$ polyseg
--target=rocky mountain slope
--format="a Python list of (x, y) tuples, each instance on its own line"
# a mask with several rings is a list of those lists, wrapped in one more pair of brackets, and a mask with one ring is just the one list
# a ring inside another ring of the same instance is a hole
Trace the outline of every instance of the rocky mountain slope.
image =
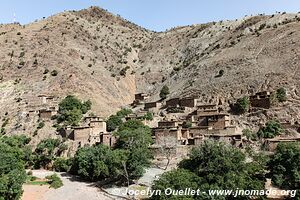
[[(203, 102), (215, 102), (222, 105), (226, 109), (230, 103), (239, 97), (263, 90), (272, 90), (282, 86), (288, 90), (289, 98), (287, 114), (299, 120), (300, 80), (299, 54), (300, 40), (300, 14), (278, 14), (270, 16), (252, 16), (233, 21), (225, 21), (174, 28), (165, 32), (155, 32), (144, 29), (104, 10), (96, 7), (92, 7), (86, 10), (65, 12), (27, 25), (9, 24), (0, 26), (0, 42), (1, 46), (0, 57), (0, 116), (2, 121), (8, 119), (7, 132), (28, 132), (32, 133), (36, 124), (36, 120), (26, 121), (26, 114), (29, 110), (28, 105), (33, 104), (39, 94), (55, 95), (62, 98), (68, 94), (74, 94), (83, 99), (91, 99), (93, 103), (93, 112), (102, 117), (106, 117), (120, 108), (132, 102), (136, 92), (146, 92), (151, 94), (151, 100), (157, 100), (159, 91), (164, 84), (170, 87), (172, 97), (183, 96), (199, 96)], [(225, 73), (221, 76), (217, 76), (221, 71)]]

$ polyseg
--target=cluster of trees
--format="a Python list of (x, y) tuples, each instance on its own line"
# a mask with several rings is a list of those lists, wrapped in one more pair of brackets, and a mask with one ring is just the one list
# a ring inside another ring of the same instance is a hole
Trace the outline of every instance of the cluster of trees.
[(90, 100), (83, 102), (81, 101), (77, 98), (74, 96), (70, 95), (66, 97), (59, 103), (59, 110), (58, 114), (57, 119), (58, 124), (69, 125), (78, 125), (83, 116), (83, 114), (86, 114), (91, 108), (92, 104)]
[(7, 137), (5, 136), (0, 138), (0, 196), (0, 200), (15, 200), (20, 198), (22, 194), (22, 186), (26, 179), (26, 175), (25, 168), (27, 157), (26, 158), (27, 151), (26, 146), (31, 140), (23, 136), (19, 136)]
[(299, 141), (294, 143), (281, 143), (279, 144), (275, 153), (272, 157), (269, 164), (270, 168), (270, 172), (273, 184), (283, 189), (287, 189), (297, 190), (296, 196), (295, 199), (299, 200), (300, 198), (300, 164), (299, 166), (300, 160), (300, 145)]
[[(176, 190), (190, 188), (195, 190), (200, 189), (200, 195), (188, 196), (181, 196), (165, 195), (162, 191), (162, 195), (156, 195), (151, 198), (156, 200), (169, 199), (220, 199), (224, 200), (229, 199), (252, 199), (252, 197), (242, 196), (232, 197), (234, 196), (209, 196), (207, 191), (215, 189), (231, 189), (264, 190), (264, 185), (267, 177), (271, 177), (274, 185), (282, 189), (291, 190), (297, 190), (297, 195), (291, 199), (300, 199), (300, 165), (300, 142), (288, 143), (280, 143), (274, 155), (268, 156), (261, 154), (257, 154), (252, 151), (248, 151), (244, 152), (234, 147), (215, 141), (206, 141), (200, 146), (193, 149), (190, 153), (189, 157), (179, 163), (178, 168), (165, 173), (156, 181), (152, 187), (153, 190), (159, 190), (163, 191), (169, 188)], [(264, 195), (255, 198), (258, 199), (265, 199)]]
[[(231, 199), (234, 197), (214, 196), (209, 196), (208, 190), (217, 189), (233, 189), (240, 188), (238, 189), (260, 190), (264, 189), (264, 185), (265, 181), (264, 177), (266, 172), (265, 168), (267, 160), (261, 156), (252, 156), (252, 162), (247, 162), (245, 157), (250, 155), (247, 155), (240, 150), (224, 143), (211, 141), (206, 141), (200, 146), (193, 149), (190, 153), (189, 158), (180, 162), (178, 169), (172, 170), (162, 175), (159, 180), (155, 181), (152, 189), (165, 191), (163, 190), (170, 188), (176, 190), (188, 188), (199, 189), (206, 192), (199, 195), (191, 196), (168, 196), (164, 194), (155, 196), (152, 199), (158, 200), (163, 199)], [(246, 199), (248, 198), (243, 196), (241, 197), (237, 197), (234, 199)]]

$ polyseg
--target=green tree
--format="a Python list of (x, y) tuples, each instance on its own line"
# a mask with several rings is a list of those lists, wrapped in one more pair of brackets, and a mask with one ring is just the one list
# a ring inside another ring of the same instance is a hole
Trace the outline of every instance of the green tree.
[(258, 137), (261, 138), (273, 138), (277, 136), (282, 132), (282, 128), (279, 122), (274, 120), (270, 120), (272, 121), (268, 121), (264, 127), (260, 128), (260, 129), (257, 134)]
[[(232, 196), (208, 196), (208, 190), (217, 189), (231, 189), (235, 190), (235, 188), (253, 190), (260, 190), (264, 189), (264, 179), (266, 167), (266, 161), (258, 156), (252, 156), (252, 162), (246, 162), (246, 155), (239, 149), (221, 142), (210, 141), (208, 140), (201, 145), (192, 149), (189, 155), (189, 158), (185, 159), (179, 163), (179, 169), (184, 169), (195, 174), (198, 178), (198, 189), (207, 193), (199, 196), (191, 198), (194, 199), (250, 199), (250, 197), (242, 196), (233, 198)], [(173, 183), (173, 185), (180, 188), (184, 188), (186, 186), (179, 183)], [(164, 198), (156, 197), (156, 199), (168, 199)], [(155, 188), (156, 184), (152, 187)], [(168, 185), (166, 186), (170, 187), (172, 186)], [(166, 188), (160, 186), (160, 188)]]
[(107, 124), (107, 129), (108, 131), (112, 131), (116, 130), (123, 122), (122, 119), (123, 118), (117, 115), (113, 115), (111, 116), (110, 116), (106, 122)]
[(248, 111), (250, 106), (250, 101), (248, 97), (245, 97), (238, 99), (235, 105), (235, 110), (239, 113), (244, 113)]
[(126, 164), (130, 178), (136, 178), (141, 176), (144, 172), (144, 168), (149, 166), (152, 155), (151, 151), (149, 150), (149, 146), (153, 143), (151, 135), (151, 129), (147, 126), (143, 125), (142, 121), (136, 120), (130, 120), (120, 126), (118, 131), (114, 134), (118, 137), (117, 144), (117, 148), (127, 150), (128, 154), (128, 159)]
[(41, 167), (45, 168), (49, 167), (47, 166), (54, 161), (55, 157), (55, 149), (59, 147), (60, 143), (61, 143), (59, 139), (44, 139), (46, 140), (42, 140), (37, 146), (37, 147), (34, 152), (36, 156), (35, 159), (35, 168), (41, 168)]
[(169, 87), (165, 85), (164, 85), (161, 90), (159, 95), (161, 99), (166, 99), (169, 94), (170, 94)]
[(299, 166), (300, 160), (300, 142), (295, 142), (293, 143), (279, 143), (276, 150), (275, 154), (271, 157), (271, 159), (269, 163), (270, 172), (272, 179), (272, 183), (277, 186), (283, 189), (299, 190), (297, 191), (300, 192), (300, 164)]
[[(4, 138), (4, 142), (2, 137), (0, 140), (0, 161), (1, 159), (0, 166), (0, 200), (16, 200), (20, 198), (23, 192), (22, 189), (22, 184), (26, 181), (26, 177), (24, 161), (24, 154), (22, 150), (19, 146), (20, 142), (16, 145), (15, 139)], [(13, 146), (12, 143), (6, 143), (7, 140), (13, 141)]]
[(57, 118), (58, 123), (64, 123), (64, 125), (78, 125), (79, 121), (82, 119), (83, 115), (84, 114), (88, 112), (91, 108), (92, 104), (90, 100), (86, 101), (87, 102), (82, 102), (74, 96), (70, 95), (66, 97), (59, 103), (59, 114)]
[(177, 169), (164, 173), (159, 179), (159, 180), (154, 181), (152, 189), (162, 191), (161, 195), (155, 195), (150, 199), (156, 200), (173, 199), (171, 200), (179, 199), (183, 199), (187, 200), (190, 199), (194, 199), (194, 196), (178, 196), (166, 195), (164, 192), (165, 189), (170, 188), (174, 190), (185, 190), (186, 188), (190, 188), (194, 190), (197, 190), (199, 186), (198, 183), (200, 183), (200, 178), (194, 173), (184, 169)]
[(116, 130), (119, 126), (123, 124), (123, 118), (124, 118), (128, 115), (132, 113), (132, 110), (131, 109), (127, 109), (125, 108), (121, 110), (116, 113), (116, 115), (111, 115), (106, 122), (107, 124), (107, 129), (108, 131), (112, 131)]
[(112, 150), (108, 147), (104, 145), (99, 145), (97, 146), (80, 148), (76, 153), (74, 157), (73, 166), (72, 164), (71, 172), (80, 176), (86, 179), (94, 181), (98, 180), (109, 179), (107, 178), (114, 179), (119, 179), (124, 172), (123, 171), (122, 161), (126, 161), (126, 153), (122, 150)]

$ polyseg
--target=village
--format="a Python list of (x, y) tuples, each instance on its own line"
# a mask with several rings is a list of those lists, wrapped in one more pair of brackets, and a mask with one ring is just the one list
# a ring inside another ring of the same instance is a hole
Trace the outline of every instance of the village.
[[(166, 156), (163, 150), (168, 149), (173, 157), (182, 157), (186, 156), (191, 147), (198, 145), (207, 139), (222, 141), (242, 149), (245, 144), (249, 144), (249, 142), (238, 128), (230, 113), (225, 111), (218, 105), (213, 103), (207, 104), (201, 102), (197, 97), (177, 98), (173, 98), (151, 102), (149, 101), (150, 95), (143, 93), (138, 93), (130, 106), (135, 112), (126, 116), (123, 120), (125, 121), (137, 119), (141, 120), (152, 129), (152, 135), (154, 143), (150, 147), (156, 158), (161, 158)], [(58, 135), (75, 143), (77, 148), (87, 145), (101, 144), (113, 147), (117, 140), (113, 133), (108, 131), (105, 119), (98, 116), (87, 116), (81, 121), (79, 126), (68, 126), (60, 129)], [(39, 103), (35, 103), (36, 106), (29, 111), (28, 116), (37, 114), (40, 120), (45, 121), (49, 121), (58, 113), (58, 98), (50, 95), (38, 95)], [(254, 94), (249, 97), (250, 103), (250, 108), (249, 112), (261, 109), (269, 109), (271, 106), (271, 92), (265, 91)], [(287, 135), (283, 135), (270, 139), (264, 139), (263, 143), (267, 151), (274, 151), (279, 142), (291, 142), (300, 141), (300, 137)], [(299, 132), (299, 122), (292, 121), (281, 119), (280, 122), (284, 129), (292, 128)], [(152, 120), (147, 120), (142, 117), (149, 113), (154, 116)]]

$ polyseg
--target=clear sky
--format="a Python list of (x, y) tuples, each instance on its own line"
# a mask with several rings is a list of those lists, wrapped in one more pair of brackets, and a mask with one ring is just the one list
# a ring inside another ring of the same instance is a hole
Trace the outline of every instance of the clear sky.
[(102, 7), (115, 14), (119, 14), (123, 17), (139, 25), (152, 30), (160, 31), (180, 25), (187, 25), (215, 21), (240, 18), (248, 15), (262, 13), (270, 14), (277, 11), (296, 12), (300, 11), (300, 0), (205, 0), (120, 0), (2, 0), (0, 8), (0, 23), (9, 23), (13, 21), (14, 12), (16, 15), (16, 20), (21, 23), (25, 24), (41, 18), (49, 16), (65, 10), (79, 10), (93, 5)]

